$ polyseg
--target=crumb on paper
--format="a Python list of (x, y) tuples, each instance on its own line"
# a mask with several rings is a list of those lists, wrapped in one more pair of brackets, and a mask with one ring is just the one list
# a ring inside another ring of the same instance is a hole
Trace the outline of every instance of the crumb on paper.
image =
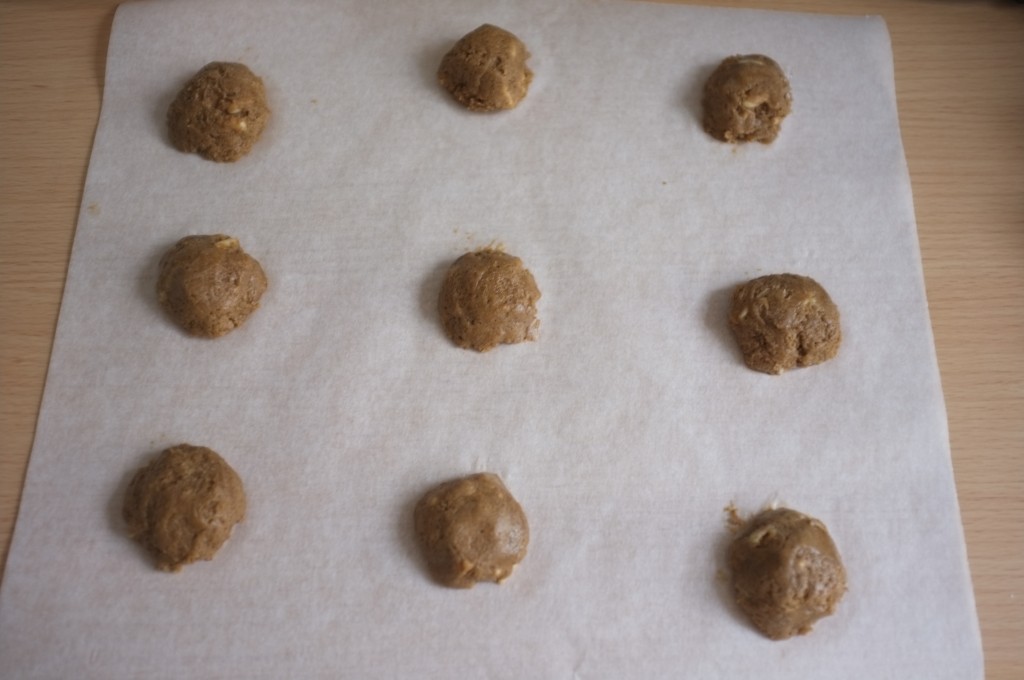
[(739, 512), (733, 500), (730, 503), (722, 509), (727, 513), (727, 525), (728, 529), (731, 533), (735, 533), (741, 529), (745, 523), (745, 521)]

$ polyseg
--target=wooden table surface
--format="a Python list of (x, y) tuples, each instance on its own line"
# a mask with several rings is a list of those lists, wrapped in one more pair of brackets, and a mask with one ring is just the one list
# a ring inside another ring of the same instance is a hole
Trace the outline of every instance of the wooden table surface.
[[(1024, 4), (992, 1), (876, 0), (703, 1), (698, 4), (740, 6), (844, 14), (878, 14), (885, 17), (892, 37), (901, 127), (912, 179), (928, 297), (949, 418), (953, 460), (985, 652), (988, 679), (1024, 679)], [(0, 421), (0, 564), (5, 563), (33, 438), (103, 88), (106, 48), (116, 2), (109, 0), (0, 0)]]

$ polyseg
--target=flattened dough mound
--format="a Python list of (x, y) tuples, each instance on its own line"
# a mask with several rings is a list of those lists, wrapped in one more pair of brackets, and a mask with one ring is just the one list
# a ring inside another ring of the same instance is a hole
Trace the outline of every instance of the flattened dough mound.
[(823, 523), (791, 509), (780, 508), (765, 511), (750, 519), (734, 538), (728, 550), (728, 561), (736, 603), (758, 630), (771, 639), (778, 640), (808, 633), (816, 621), (833, 613), (846, 590), (846, 573), (835, 545)]
[(477, 582), (489, 581), (500, 583), (510, 576), (515, 566), (525, 557), (529, 540), (529, 530), (525, 514), (498, 476), (490, 473), (481, 473), (443, 483), (429, 492), (418, 502), (414, 513), (415, 531), (433, 577), (441, 584), (456, 588), (470, 588)]
[(536, 304), (541, 295), (532, 275), (523, 265), (519, 258), (493, 249), (482, 249), (462, 256), (453, 263), (446, 274), (439, 297), (439, 313), (445, 333), (457, 346), (484, 352), (501, 343), (510, 344), (535, 340), (539, 326)]
[(487, 112), (513, 108), (525, 97), (533, 75), (525, 63), (530, 55), (525, 46), (514, 34), (492, 25), (485, 24), (462, 37), (443, 58), (438, 73), (439, 82), (456, 100), (472, 111)]
[(782, 121), (790, 112), (792, 97), (789, 82), (779, 65), (767, 56), (757, 54), (729, 56), (717, 67), (706, 82), (703, 95), (704, 129), (716, 139), (727, 142), (772, 142), (779, 133)]
[(246, 510), (246, 498), (240, 477), (217, 453), (208, 448), (182, 444), (164, 450), (152, 462), (137, 472), (131, 481), (124, 500), (123, 514), (130, 535), (154, 555), (159, 569), (175, 572), (198, 560), (210, 560), (229, 537), (234, 525), (243, 520)]
[(244, 252), (237, 239), (222, 234), (188, 236), (179, 241), (161, 258), (157, 286), (158, 300), (166, 312), (184, 329), (192, 335), (210, 338), (222, 336), (239, 326), (258, 308), (260, 299), (267, 287), (267, 280), (260, 263)]
[(792, 274), (777, 274), (760, 277), (738, 287), (734, 292), (729, 318), (729, 324), (738, 342), (746, 364), (752, 369), (771, 374), (779, 374), (797, 366), (809, 366), (829, 360), (837, 354), (841, 340), (839, 311), (823, 287), (811, 278)]
[(207, 159), (219, 162), (233, 162), (248, 154), (264, 130), (270, 114), (263, 82), (247, 66), (237, 63), (213, 62), (206, 65), (189, 80), (169, 107), (167, 118), (171, 143), (180, 151), (198, 154)]

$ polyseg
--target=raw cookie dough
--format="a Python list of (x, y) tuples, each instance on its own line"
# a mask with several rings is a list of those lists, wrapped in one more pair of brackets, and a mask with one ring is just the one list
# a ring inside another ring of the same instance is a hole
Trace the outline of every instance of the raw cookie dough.
[(790, 113), (792, 99), (789, 82), (779, 65), (767, 56), (755, 55), (729, 56), (717, 67), (706, 82), (703, 95), (703, 129), (715, 138), (727, 142), (740, 142), (755, 141), (770, 144), (778, 135), (782, 120)]
[(229, 537), (234, 525), (243, 520), (246, 510), (246, 498), (240, 477), (217, 453), (208, 448), (181, 444), (165, 450), (154, 460), (136, 473), (130, 483), (124, 500), (123, 515), (130, 535), (154, 555), (161, 570), (177, 572), (185, 565), (200, 560), (210, 560)]
[(456, 100), (472, 111), (485, 112), (514, 108), (526, 95), (533, 74), (525, 63), (530, 55), (525, 46), (514, 34), (492, 25), (485, 24), (461, 38), (443, 58), (438, 73), (439, 82)]
[(497, 250), (486, 248), (462, 256), (453, 263), (446, 274), (439, 297), (439, 313), (445, 333), (457, 346), (483, 352), (491, 349), (500, 343), (511, 344), (536, 339), (539, 322), (536, 316), (536, 304), (541, 296), (533, 277), (518, 258)]
[(195, 152), (207, 159), (220, 162), (233, 162), (246, 155), (261, 135), (270, 115), (263, 83), (247, 66), (238, 63), (212, 62), (204, 67), (189, 80), (170, 105), (167, 116), (170, 140), (177, 149), (184, 152)]
[(160, 260), (157, 287), (158, 298), (162, 307), (180, 326), (193, 335), (211, 338), (222, 336), (239, 326), (255, 311), (267, 286), (267, 280), (260, 263), (244, 252), (237, 239), (222, 234), (189, 236), (180, 240)]
[(764, 511), (751, 519), (740, 529), (728, 548), (728, 561), (736, 603), (757, 629), (772, 640), (780, 640), (810, 632), (812, 625), (821, 618), (832, 614), (846, 591), (846, 574), (837, 550), (824, 524), (817, 520), (790, 509), (781, 508)]
[(500, 583), (510, 576), (514, 568), (526, 555), (529, 538), (529, 530), (525, 514), (497, 475), (481, 473), (444, 483), (430, 491), (418, 502), (414, 513), (415, 531), (433, 577), (443, 585), (458, 588), (470, 588), (477, 582), (489, 581)]
[(729, 324), (739, 344), (745, 363), (752, 369), (771, 374), (778, 374), (797, 366), (809, 366), (829, 360), (837, 354), (841, 340), (840, 322), (838, 309), (824, 289), (812, 278), (791, 274), (777, 274), (756, 278), (738, 287), (733, 294), (729, 320)]

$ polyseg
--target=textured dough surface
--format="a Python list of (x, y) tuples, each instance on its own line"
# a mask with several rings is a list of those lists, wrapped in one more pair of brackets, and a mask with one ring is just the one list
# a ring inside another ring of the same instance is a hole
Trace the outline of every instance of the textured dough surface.
[(745, 363), (752, 369), (771, 374), (780, 374), (791, 368), (809, 366), (829, 360), (837, 354), (841, 341), (841, 333), (839, 311), (824, 288), (811, 278), (792, 274), (776, 274), (756, 278), (738, 287), (734, 292), (729, 318), (729, 324), (739, 344)]
[(792, 97), (789, 83), (778, 63), (763, 55), (739, 55), (725, 58), (706, 81), (703, 94), (704, 130), (715, 138), (727, 142), (753, 142), (770, 143), (778, 136), (783, 119), (790, 113)]
[(439, 297), (439, 313), (445, 333), (457, 346), (485, 352), (500, 344), (510, 344), (535, 340), (539, 326), (536, 305), (541, 295), (532, 275), (523, 265), (519, 258), (493, 249), (482, 249), (462, 256), (453, 263), (446, 274)]
[(180, 326), (193, 335), (211, 338), (222, 336), (239, 326), (258, 308), (260, 300), (267, 287), (267, 280), (260, 263), (244, 252), (237, 239), (222, 234), (189, 236), (179, 240), (160, 260), (157, 287), (158, 300), (162, 307)]
[(472, 111), (487, 112), (513, 108), (525, 97), (533, 75), (525, 63), (530, 55), (522, 41), (510, 32), (492, 25), (485, 24), (462, 37), (443, 58), (438, 71), (438, 81), (456, 100)]
[(808, 633), (816, 621), (833, 613), (846, 590), (846, 574), (836, 547), (823, 522), (790, 509), (780, 508), (762, 512), (748, 521), (731, 542), (728, 553), (728, 561), (736, 603), (758, 630), (771, 639), (778, 640)]
[(136, 473), (130, 483), (124, 500), (123, 514), (130, 535), (152, 553), (159, 568), (166, 571), (180, 571), (184, 565), (200, 560), (210, 560), (229, 537), (234, 525), (243, 520), (246, 510), (246, 498), (240, 477), (217, 453), (208, 448), (182, 444), (164, 450), (154, 461)]
[(497, 475), (481, 473), (443, 483), (429, 492), (418, 502), (414, 513), (415, 531), (433, 577), (441, 584), (457, 588), (471, 588), (476, 582), (488, 581), (500, 583), (510, 576), (515, 566), (525, 557), (529, 540), (529, 530), (525, 513)]
[(233, 162), (248, 154), (264, 130), (270, 114), (263, 82), (247, 66), (237, 63), (213, 62), (206, 65), (189, 80), (170, 105), (167, 116), (170, 140), (179, 151), (197, 153), (207, 159), (219, 162)]

